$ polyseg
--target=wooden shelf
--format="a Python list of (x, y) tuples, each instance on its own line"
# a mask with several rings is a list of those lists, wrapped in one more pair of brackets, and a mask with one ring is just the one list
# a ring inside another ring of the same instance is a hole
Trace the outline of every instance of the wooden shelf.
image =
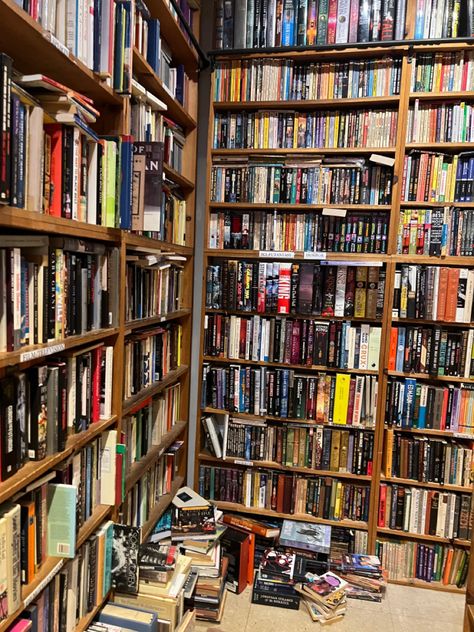
[(124, 232), (124, 240), (128, 249), (135, 250), (145, 249), (148, 251), (153, 250), (160, 253), (162, 251), (168, 254), (179, 254), (189, 256), (193, 254), (193, 248), (189, 246), (180, 245), (169, 242), (165, 242), (135, 233)]
[(143, 475), (162, 455), (174, 442), (182, 433), (185, 429), (187, 425), (188, 421), (178, 421), (171, 430), (166, 433), (160, 444), (152, 447), (148, 453), (137, 462), (133, 463), (126, 478), (125, 485), (126, 494), (130, 491), (135, 484)]
[(391, 95), (387, 96), (362, 97), (358, 98), (342, 98), (310, 100), (279, 100), (257, 101), (214, 101), (213, 106), (215, 111), (237, 110), (257, 110), (261, 109), (268, 110), (309, 110), (320, 109), (333, 106), (343, 108), (351, 106), (368, 107), (366, 106), (398, 104), (400, 97), (399, 95)]
[(321, 210), (325, 208), (334, 208), (338, 209), (342, 208), (348, 211), (367, 212), (367, 211), (386, 212), (390, 211), (392, 205), (336, 204), (300, 204), (270, 203), (230, 202), (210, 202), (208, 208), (222, 210), (232, 209), (239, 210), (267, 210), (270, 208), (273, 210), (281, 210), (294, 211), (299, 213), (306, 211)]
[(211, 155), (216, 156), (236, 156), (240, 155), (245, 156), (263, 155), (274, 156), (291, 156), (293, 159), (298, 156), (305, 157), (334, 154), (340, 155), (365, 154), (377, 153), (382, 154), (395, 154), (396, 147), (356, 147), (354, 148), (302, 148), (280, 149), (211, 149)]
[(462, 439), (472, 441), (474, 436), (466, 433), (463, 437), (463, 433), (457, 433), (450, 430), (441, 430), (425, 428), (420, 429), (418, 428), (405, 428), (394, 426), (385, 426), (385, 429), (392, 429), (396, 432), (406, 433), (411, 434), (433, 436), (435, 437), (446, 438)]
[[(337, 253), (333, 252), (309, 253), (315, 257), (305, 257), (303, 252), (299, 251), (295, 251), (292, 257), (264, 256), (261, 253), (270, 251), (219, 249), (207, 249), (203, 252), (210, 257), (224, 257), (230, 259), (238, 258), (259, 259), (271, 259), (310, 260), (353, 261), (356, 266), (358, 260), (378, 262), (389, 262), (390, 256), (382, 254), (354, 253)], [(275, 251), (275, 254), (281, 251)]]
[(97, 615), (104, 605), (109, 599), (111, 595), (111, 591), (109, 591), (100, 604), (94, 607), (90, 612), (80, 619), (75, 628), (74, 632), (84, 632), (89, 626)]
[(405, 52), (409, 50), (409, 46), (401, 42), (394, 42), (389, 45), (381, 46), (378, 42), (374, 42), (362, 47), (347, 45), (342, 46), (330, 45), (304, 48), (300, 47), (289, 48), (285, 47), (268, 49), (264, 48), (254, 48), (234, 50), (230, 49), (216, 50), (212, 50), (208, 54), (219, 61), (230, 60), (234, 60), (239, 57), (244, 59), (263, 58), (293, 59), (302, 62), (315, 60), (332, 59), (330, 60), (359, 57), (376, 57), (396, 54)]
[[(368, 524), (362, 521), (342, 520), (333, 520), (316, 517), (308, 514), (291, 514), (291, 519), (320, 524), (324, 524), (333, 526), (346, 527), (351, 529), (368, 530)], [(274, 518), (288, 518), (288, 514), (281, 513), (263, 508), (247, 507), (244, 505), (237, 503), (213, 500), (217, 507), (225, 511), (240, 512), (240, 513), (257, 514)]]
[(194, 183), (179, 172), (166, 163), (163, 163), (163, 171), (166, 177), (171, 180), (175, 183), (179, 185), (183, 190), (189, 193), (194, 190)]
[(472, 151), (474, 148), (474, 142), (455, 143), (453, 142), (434, 142), (430, 143), (408, 143), (404, 146), (408, 150), (412, 149), (415, 150), (427, 150), (431, 152), (442, 151), (450, 151), (457, 152)]
[(65, 53), (52, 43), (50, 34), (37, 22), (11, 0), (3, 0), (0, 4), (0, 21), (5, 27), (2, 33), (2, 51), (11, 56), (14, 61), (14, 68), (26, 74), (42, 73), (71, 88), (85, 94), (93, 99), (96, 105), (100, 104), (121, 107), (123, 99), (103, 80), (69, 52)]
[(391, 371), (387, 371), (387, 375), (394, 377), (400, 377), (417, 379), (433, 381), (441, 381), (457, 383), (474, 383), (474, 378), (466, 378), (446, 376), (433, 376), (428, 374), (424, 374), (403, 372)]
[(228, 411), (223, 409), (217, 409), (210, 407), (206, 407), (202, 409), (202, 412), (212, 414), (223, 414), (238, 418), (253, 420), (258, 419), (262, 419), (287, 423), (293, 423), (301, 425), (319, 426), (339, 430), (370, 431), (374, 431), (374, 428), (368, 428), (361, 426), (357, 426), (342, 424), (336, 424), (318, 423), (314, 420), (310, 420), (295, 418), (288, 418), (269, 415), (258, 415)]
[(69, 437), (66, 448), (64, 451), (51, 455), (40, 461), (29, 461), (11, 477), (0, 483), (0, 503), (3, 503), (50, 470), (91, 441), (105, 430), (117, 422), (117, 416), (113, 415), (111, 418), (92, 424), (90, 428), (83, 432)]
[(471, 258), (467, 257), (456, 257), (452, 256), (442, 257), (436, 257), (421, 255), (392, 255), (391, 259), (397, 263), (416, 264), (422, 265), (429, 264), (443, 266), (461, 266), (465, 267), (468, 266)]
[(179, 125), (183, 127), (186, 132), (192, 131), (196, 127), (197, 123), (194, 119), (179, 102), (168, 90), (163, 83), (161, 79), (155, 72), (142, 54), (134, 46), (133, 51), (133, 73), (137, 78), (138, 82), (147, 90), (157, 96), (167, 107), (165, 115)]
[[(2, 206), (0, 214), (0, 226), (3, 228), (15, 229), (19, 231), (37, 232), (50, 234), (54, 236), (65, 236), (119, 243), (121, 238), (121, 230), (54, 216), (9, 206)], [(0, 4), (0, 13), (3, 6), (4, 0)]]
[(470, 322), (464, 323), (441, 320), (430, 320), (418, 318), (410, 319), (400, 318), (396, 317), (392, 317), (392, 322), (402, 324), (414, 324), (419, 326), (420, 324), (425, 325), (439, 325), (449, 327), (457, 327), (465, 329), (472, 328), (474, 327), (474, 322)]
[(172, 482), (171, 492), (162, 496), (159, 502), (153, 507), (148, 520), (142, 527), (142, 542), (146, 541), (158, 521), (170, 504), (175, 495), (184, 482), (184, 476), (179, 476)]
[(81, 346), (98, 342), (115, 335), (119, 332), (119, 328), (104, 328), (85, 333), (80, 335), (70, 336), (66, 338), (42, 344), (24, 346), (17, 350), (10, 352), (6, 352), (0, 353), (0, 368), (17, 365), (17, 367), (27, 362), (45, 357), (75, 348)]
[(426, 482), (404, 478), (394, 477), (386, 477), (381, 474), (381, 481), (391, 484), (396, 484), (406, 486), (427, 488), (441, 491), (452, 492), (461, 492), (467, 494), (472, 494), (472, 487), (468, 487), (451, 484), (442, 484), (434, 482)]
[(269, 469), (300, 473), (315, 476), (348, 479), (355, 481), (360, 481), (367, 482), (371, 480), (371, 476), (367, 475), (360, 475), (348, 472), (341, 472), (329, 470), (320, 470), (297, 466), (287, 466), (271, 461), (266, 461), (252, 460), (248, 461), (243, 458), (233, 457), (228, 456), (224, 459), (217, 458), (207, 453), (201, 452), (198, 457), (203, 460), (215, 463), (219, 463), (223, 465), (233, 465), (260, 468), (267, 468)]
[(129, 415), (133, 410), (139, 408), (150, 398), (159, 393), (189, 371), (189, 367), (186, 365), (182, 365), (177, 369), (172, 371), (160, 381), (150, 385), (139, 393), (123, 402), (123, 406), (122, 415), (125, 416)]
[(460, 547), (470, 547), (470, 541), (466, 540), (456, 539), (452, 540), (448, 538), (423, 534), (419, 534), (407, 532), (400, 530), (395, 530), (388, 528), (377, 527), (377, 532), (386, 535), (395, 536), (409, 539), (413, 539), (423, 541), (428, 541), (434, 544), (438, 543), (453, 544)]
[(353, 321), (366, 323), (381, 324), (381, 319), (376, 319), (348, 316), (326, 316), (311, 314), (302, 314), (271, 312), (245, 311), (235, 310), (205, 308), (205, 312), (209, 314), (217, 314), (234, 315), (244, 317), (259, 316), (263, 318), (286, 318), (296, 320), (304, 320), (325, 321), (329, 322), (334, 321)]
[(429, 207), (441, 207), (443, 208), (447, 206), (449, 207), (470, 208), (474, 208), (474, 202), (430, 202), (408, 201), (401, 201), (399, 206), (404, 207), (422, 208)]
[(153, 18), (158, 18), (160, 22), (160, 29), (161, 35), (170, 49), (172, 54), (173, 62), (177, 64), (183, 64), (188, 75), (195, 76), (198, 68), (198, 57), (197, 53), (171, 12), (164, 0), (146, 0), (145, 4), (148, 8)]
[(470, 100), (474, 98), (474, 94), (470, 91), (452, 92), (446, 91), (448, 92), (412, 92), (408, 95), (410, 100), (416, 100), (416, 99), (424, 101), (437, 100), (447, 101), (460, 99), (463, 100)]
[(429, 582), (413, 578), (414, 579), (404, 579), (400, 580), (390, 579), (388, 581), (389, 583), (394, 584), (405, 586), (411, 586), (415, 587), (448, 592), (463, 595), (465, 594), (466, 590), (465, 588), (458, 588), (455, 586), (450, 584), (446, 585), (440, 582)]
[(190, 316), (192, 314), (192, 310), (188, 308), (184, 308), (174, 312), (170, 312), (160, 315), (128, 321), (125, 324), (126, 334), (134, 330), (154, 325), (160, 323), (179, 319)]
[(283, 368), (294, 368), (300, 371), (306, 370), (313, 371), (344, 373), (370, 375), (378, 375), (378, 370), (352, 369), (343, 369), (323, 366), (309, 365), (311, 366), (271, 362), (246, 360), (244, 359), (233, 359), (210, 356), (203, 356), (203, 361), (211, 363), (242, 364), (256, 366), (265, 366)]

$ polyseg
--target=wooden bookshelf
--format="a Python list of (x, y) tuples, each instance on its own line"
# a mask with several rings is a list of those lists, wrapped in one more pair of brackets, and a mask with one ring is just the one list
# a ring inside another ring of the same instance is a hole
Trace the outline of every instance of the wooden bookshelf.
[[(375, 440), (372, 476), (343, 475), (370, 486), (369, 520), (364, 527), (356, 521), (349, 528), (366, 530), (368, 534), (368, 553), (374, 553), (377, 539), (397, 541), (401, 537), (429, 544), (453, 545), (464, 550), (470, 545), (468, 541), (418, 535), (378, 528), (379, 491), (381, 482), (470, 495), (472, 487), (424, 482), (382, 475), (385, 429), (390, 428), (406, 437), (439, 439), (460, 442), (473, 440), (471, 436), (460, 433), (429, 428), (402, 428), (385, 425), (385, 403), (389, 381), (395, 378), (415, 378), (425, 384), (472, 387), (473, 378), (388, 371), (391, 326), (441, 326), (454, 333), (471, 330), (474, 324), (397, 318), (392, 315), (395, 270), (399, 264), (462, 267), (473, 267), (469, 257), (406, 255), (397, 254), (397, 235), (401, 209), (423, 209), (453, 207), (464, 209), (474, 209), (474, 202), (413, 202), (403, 200), (402, 186), (405, 156), (415, 150), (452, 154), (471, 150), (473, 143), (407, 143), (408, 112), (416, 100), (433, 105), (460, 100), (472, 100), (472, 92), (412, 92), (411, 73), (418, 53), (436, 53), (473, 50), (473, 38), (446, 41), (414, 40), (415, 2), (409, 0), (407, 12), (407, 41), (323, 46), (301, 48), (293, 47), (212, 50), (210, 54), (216, 65), (225, 64), (230, 77), (231, 64), (259, 60), (299, 65), (329, 61), (334, 64), (355, 60), (374, 60), (386, 57), (401, 59), (399, 94), (356, 98), (283, 100), (265, 100), (259, 94), (255, 101), (239, 100), (238, 82), (234, 82), (235, 95), (215, 100), (217, 78), (211, 83), (208, 144), (208, 185), (211, 181), (211, 165), (236, 167), (235, 158), (264, 157), (283, 159), (348, 156), (367, 157), (372, 153), (394, 159), (391, 203), (387, 205), (351, 204), (298, 204), (235, 202), (217, 202), (212, 199), (209, 184), (207, 193), (204, 256), (204, 274), (208, 265), (221, 264), (226, 260), (298, 263), (307, 260), (355, 265), (359, 262), (384, 264), (386, 272), (385, 295), (382, 320), (292, 313), (287, 314), (206, 307), (206, 276), (204, 283), (202, 319), (212, 315), (272, 318), (288, 318), (292, 320), (341, 321), (381, 323), (382, 333), (378, 372), (351, 370), (350, 374), (377, 375), (378, 387), (375, 428), (368, 428), (323, 424), (324, 428), (373, 431)], [(255, 212), (270, 211), (278, 217), (280, 213), (314, 214), (330, 208), (345, 209), (348, 213), (388, 213), (388, 234), (386, 255), (330, 252), (316, 253), (268, 251), (211, 248), (208, 240), (211, 213), (230, 211), (250, 216), (251, 226)], [(227, 149), (214, 147), (214, 118), (226, 113), (284, 111), (307, 113), (360, 108), (398, 111), (396, 144), (389, 147), (371, 147), (284, 149)], [(316, 424), (315, 420), (248, 414), (202, 405), (197, 421), (197, 434), (195, 480), (199, 480), (200, 465), (218, 465), (222, 467), (282, 469), (314, 476), (341, 477), (343, 473), (327, 471), (320, 472), (305, 468), (290, 468), (269, 462), (233, 458), (218, 459), (207, 450), (200, 417), (206, 415), (230, 415), (242, 420), (265, 420), (274, 424)], [(250, 361), (240, 358), (216, 357), (204, 354), (204, 339), (201, 340), (200, 365), (207, 364), (220, 368), (231, 365), (291, 368), (298, 373), (321, 371), (331, 375), (348, 372), (343, 369)], [(276, 518), (288, 516), (265, 509), (218, 501), (220, 509)], [(440, 590), (463, 591), (441, 583), (407, 579), (394, 582)], [(238, 80), (245, 84), (249, 77), (243, 71)], [(297, 519), (313, 521), (318, 519), (303, 514)], [(345, 522), (326, 521), (330, 524), (345, 526)]]
[[(0, 484), (0, 503), (17, 500), (28, 486), (60, 466), (107, 430), (117, 429), (119, 440), (124, 417), (138, 407), (144, 405), (169, 386), (180, 382), (180, 420), (144, 458), (133, 467), (126, 482), (127, 491), (150, 469), (176, 439), (184, 440), (183, 455), (169, 495), (165, 494), (153, 508), (142, 533), (146, 538), (186, 478), (190, 380), (189, 373), (193, 300), (193, 273), (198, 87), (198, 53), (164, 0), (144, 0), (152, 15), (159, 18), (161, 23), (161, 36), (169, 45), (175, 64), (184, 64), (188, 78), (185, 105), (181, 104), (136, 48), (131, 49), (132, 74), (141, 85), (166, 105), (164, 116), (183, 128), (185, 139), (180, 173), (166, 163), (162, 168), (167, 179), (179, 187), (186, 204), (186, 240), (184, 244), (177, 244), (114, 228), (63, 218), (2, 204), (0, 215), (0, 234), (42, 235), (90, 240), (119, 250), (118, 287), (111, 288), (118, 296), (117, 325), (46, 343), (28, 346), (9, 353), (0, 353), (0, 378), (42, 362), (50, 361), (65, 351), (76, 350), (91, 344), (104, 341), (113, 347), (114, 357), (112, 380), (112, 415), (93, 424), (85, 431), (68, 437), (65, 449), (40, 461), (29, 461), (15, 474)], [(131, 128), (131, 95), (123, 95), (113, 91), (111, 78), (94, 73), (12, 0), (0, 0), (0, 17), (5, 31), (0, 49), (12, 58), (14, 69), (23, 74), (44, 74), (92, 99), (100, 115), (95, 129), (98, 134), (129, 135)], [(183, 270), (182, 304), (178, 310), (147, 318), (125, 322), (125, 287), (126, 257), (131, 253), (179, 255), (185, 259), (178, 261)], [(129, 400), (123, 401), (125, 368), (124, 348), (127, 337), (135, 332), (167, 323), (182, 325), (181, 366), (163, 379)], [(63, 558), (46, 558), (31, 583), (22, 587), (21, 607), (0, 623), (0, 632), (6, 630), (70, 560)], [(98, 505), (76, 535), (77, 550), (108, 520), (121, 521), (126, 514), (127, 500), (120, 506)], [(85, 631), (112, 592), (76, 624), (76, 632)], [(193, 28), (195, 35), (199, 37), (199, 11), (194, 13)]]

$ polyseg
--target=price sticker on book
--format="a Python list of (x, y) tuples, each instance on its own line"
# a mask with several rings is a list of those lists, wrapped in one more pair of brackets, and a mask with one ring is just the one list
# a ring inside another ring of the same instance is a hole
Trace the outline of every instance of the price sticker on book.
[(304, 259), (307, 260), (325, 260), (326, 258), (326, 253), (324, 252), (314, 251), (316, 252), (305, 251), (304, 254)]
[(63, 351), (65, 348), (65, 343), (54, 345), (48, 347), (42, 348), (36, 350), (25, 352), (20, 355), (20, 362), (25, 362), (42, 357), (48, 356)]
[(274, 251), (260, 250), (259, 252), (259, 256), (263, 258), (277, 258), (290, 259), (294, 258), (295, 254), (293, 251)]

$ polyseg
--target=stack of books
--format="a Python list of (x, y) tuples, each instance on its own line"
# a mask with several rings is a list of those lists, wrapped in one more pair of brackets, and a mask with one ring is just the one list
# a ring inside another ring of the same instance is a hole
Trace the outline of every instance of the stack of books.
[[(126, 606), (108, 602), (101, 612), (97, 620), (88, 628), (86, 632), (118, 632), (122, 630), (136, 630), (153, 632), (172, 629), (166, 626), (166, 622), (160, 619), (159, 615), (150, 608), (146, 609)], [(172, 628), (179, 632), (191, 632), (194, 627), (194, 613), (187, 612), (178, 628)]]
[(380, 559), (374, 555), (351, 554), (345, 555), (334, 565), (334, 569), (337, 570), (341, 578), (348, 582), (346, 589), (347, 597), (350, 598), (376, 602), (381, 602), (386, 589), (386, 573), (382, 567)]
[(297, 584), (295, 587), (296, 592), (303, 596), (303, 600), (313, 621), (317, 621), (322, 625), (333, 623), (342, 620), (346, 610), (346, 602), (347, 582), (340, 577), (329, 571), (320, 576), (308, 574), (304, 582)]
[(257, 573), (255, 575), (252, 594), (252, 603), (289, 609), (298, 610), (300, 603), (300, 596), (295, 590), (294, 583), (295, 585), (294, 576), (296, 561), (296, 554), (282, 552), (274, 548), (265, 550), (260, 562)]

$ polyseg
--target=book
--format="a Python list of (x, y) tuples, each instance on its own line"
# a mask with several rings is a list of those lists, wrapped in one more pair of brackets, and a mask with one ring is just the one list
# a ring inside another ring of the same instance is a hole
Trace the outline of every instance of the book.
[(73, 558), (75, 553), (76, 543), (76, 513), (77, 489), (74, 485), (60, 484), (48, 484), (47, 511), (48, 511), (47, 532), (47, 550), (49, 556)]
[(138, 564), (139, 548), (141, 536), (141, 529), (137, 527), (115, 524), (113, 531), (112, 566), (112, 586), (117, 590), (124, 593), (136, 594), (138, 591), (139, 571)]
[(302, 549), (318, 553), (329, 553), (330, 548), (331, 528), (327, 526), (289, 520), (284, 519), (279, 537), (279, 545), (298, 549)]

